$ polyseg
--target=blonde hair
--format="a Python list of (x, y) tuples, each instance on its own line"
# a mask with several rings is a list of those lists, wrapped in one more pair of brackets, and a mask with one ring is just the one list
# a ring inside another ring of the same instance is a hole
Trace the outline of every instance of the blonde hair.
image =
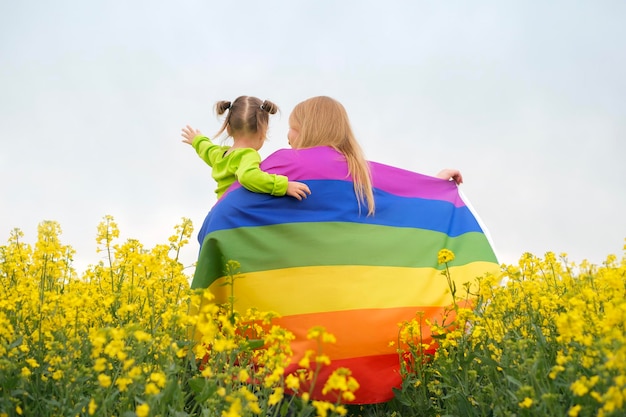
[(216, 103), (215, 108), (217, 114), (221, 116), (228, 110), (228, 112), (220, 129), (215, 135), (216, 138), (225, 131), (231, 136), (239, 134), (253, 134), (260, 133), (264, 139), (267, 132), (269, 121), (269, 114), (274, 114), (279, 110), (277, 105), (268, 100), (262, 101), (258, 98), (250, 96), (240, 96), (231, 103), (230, 101), (220, 101)]
[(347, 161), (349, 173), (352, 177), (359, 207), (367, 202), (368, 216), (374, 214), (375, 206), (370, 169), (363, 152), (352, 131), (347, 113), (342, 104), (332, 98), (324, 96), (318, 96), (306, 100), (296, 105), (290, 116), (290, 122), (299, 132), (298, 140), (296, 144), (297, 148), (308, 148), (318, 146), (330, 146), (343, 154)]

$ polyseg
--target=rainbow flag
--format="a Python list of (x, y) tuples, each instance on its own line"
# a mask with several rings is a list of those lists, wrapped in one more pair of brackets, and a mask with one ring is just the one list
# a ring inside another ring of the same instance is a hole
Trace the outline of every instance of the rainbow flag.
[[(323, 349), (333, 362), (323, 368), (314, 397), (325, 399), (321, 392), (323, 381), (338, 367), (348, 367), (360, 385), (354, 402), (359, 404), (380, 403), (394, 398), (392, 388), (401, 385), (397, 347), (399, 323), (415, 318), (417, 312), (423, 312), (424, 318), (436, 320), (452, 302), (446, 278), (441, 275), (442, 266), (438, 264), (438, 251), (445, 248), (455, 253), (455, 259), (449, 264), (452, 277), (460, 290), (463, 284), (487, 273), (500, 270), (488, 237), (470, 208), (464, 202), (455, 183), (377, 163), (370, 163), (375, 191), (376, 213), (368, 217), (366, 207), (359, 209), (345, 160), (341, 154), (328, 146), (297, 150), (287, 149), (275, 152), (264, 161), (261, 167), (268, 172), (286, 175), (292, 180), (307, 183), (313, 193), (303, 202), (289, 197), (279, 198), (247, 191), (235, 183), (209, 212), (199, 233), (201, 248), (192, 288), (211, 288), (219, 304), (228, 302), (229, 288), (224, 285), (224, 263), (229, 260), (239, 261), (243, 277), (235, 283), (235, 309), (242, 312), (252, 307), (281, 314), (276, 323), (293, 332), (296, 338), (292, 345), (295, 357), (286, 372), (294, 372), (307, 349), (316, 349), (315, 342), (306, 339), (307, 331), (314, 326), (322, 326), (336, 337), (337, 341)], [(430, 331), (424, 328), (425, 343), (430, 342)]]

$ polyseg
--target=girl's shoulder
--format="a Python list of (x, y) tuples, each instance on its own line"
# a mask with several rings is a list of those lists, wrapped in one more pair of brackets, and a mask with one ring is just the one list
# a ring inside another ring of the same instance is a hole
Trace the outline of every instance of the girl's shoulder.
[(312, 159), (317, 161), (334, 160), (343, 155), (340, 152), (329, 146), (319, 146), (315, 147), (298, 149), (281, 149), (276, 151), (267, 157), (263, 162), (272, 163), (293, 162), (297, 163), (303, 160), (310, 160)]
[(233, 149), (228, 147), (229, 150), (224, 153), (223, 160), (229, 161), (229, 163), (233, 163), (238, 164), (243, 161), (247, 163), (253, 163), (260, 164), (261, 160), (259, 153), (255, 149), (251, 148), (237, 148)]
[(275, 152), (266, 158), (261, 165), (261, 169), (268, 172), (287, 176), (289, 179), (294, 181), (308, 179), (334, 177), (345, 179), (348, 175), (347, 163), (345, 158), (342, 154), (331, 147), (322, 146), (302, 149), (282, 149)]

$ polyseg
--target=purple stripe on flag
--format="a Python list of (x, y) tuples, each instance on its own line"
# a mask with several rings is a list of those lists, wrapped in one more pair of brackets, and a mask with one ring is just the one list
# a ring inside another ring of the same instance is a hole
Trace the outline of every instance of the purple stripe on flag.
[[(345, 163), (328, 163), (329, 160), (344, 161), (345, 159), (341, 153), (330, 147), (315, 147), (304, 149), (284, 149), (276, 151), (262, 162), (261, 169), (271, 173), (285, 175), (292, 181), (321, 180), (329, 179), (350, 181)], [(437, 178), (375, 162), (370, 162), (374, 187), (388, 193), (399, 196), (437, 200), (450, 202), (456, 207), (466, 206), (460, 197), (455, 183)], [(228, 189), (227, 193), (242, 186), (236, 183)], [(414, 183), (416, 187), (410, 187)]]

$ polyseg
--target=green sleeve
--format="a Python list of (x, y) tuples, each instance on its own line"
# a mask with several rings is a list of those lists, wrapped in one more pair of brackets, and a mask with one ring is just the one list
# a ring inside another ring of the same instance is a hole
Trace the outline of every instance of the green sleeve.
[(238, 167), (235, 174), (240, 184), (247, 189), (253, 192), (269, 194), (275, 196), (284, 196), (287, 191), (288, 179), (286, 176), (266, 173), (260, 169), (260, 155), (253, 149), (243, 149), (237, 152), (237, 159), (239, 160)]
[(214, 164), (217, 157), (225, 152), (224, 146), (217, 145), (212, 143), (208, 137), (199, 135), (195, 137), (192, 142), (192, 145), (201, 159), (205, 161), (209, 166), (213, 167)]

